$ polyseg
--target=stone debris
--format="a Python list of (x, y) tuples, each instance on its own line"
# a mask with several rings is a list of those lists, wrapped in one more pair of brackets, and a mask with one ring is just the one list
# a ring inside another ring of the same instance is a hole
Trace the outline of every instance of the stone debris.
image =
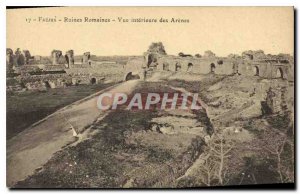
[(170, 135), (184, 133), (193, 134), (197, 135), (202, 136), (207, 133), (206, 132), (205, 127), (198, 121), (194, 118), (187, 118), (169, 115), (170, 116), (165, 116), (154, 118), (150, 121), (154, 124), (152, 124), (151, 129), (152, 131), (159, 132), (163, 134)]

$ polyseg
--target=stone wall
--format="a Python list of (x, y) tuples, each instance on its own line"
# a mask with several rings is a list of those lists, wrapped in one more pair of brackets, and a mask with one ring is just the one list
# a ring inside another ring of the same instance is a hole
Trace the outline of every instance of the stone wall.
[[(153, 55), (150, 61), (148, 53), (144, 58), (136, 58), (129, 60), (126, 66), (126, 72), (141, 71), (142, 67), (145, 66), (161, 71), (174, 71), (188, 72), (202, 74), (206, 74), (211, 73), (229, 75), (236, 73), (243, 75), (253, 76), (257, 76), (270, 79), (276, 78), (280, 78), (287, 79), (293, 82), (294, 78), (293, 73), (294, 65), (289, 62), (283, 62), (279, 60), (251, 60), (239, 58), (223, 58), (219, 57), (201, 58), (190, 57), (166, 56)], [(154, 60), (152, 59), (154, 56)]]

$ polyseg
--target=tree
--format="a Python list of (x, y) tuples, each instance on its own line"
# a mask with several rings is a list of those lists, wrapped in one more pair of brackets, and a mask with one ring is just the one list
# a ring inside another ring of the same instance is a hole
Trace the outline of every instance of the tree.
[[(271, 156), (276, 163), (276, 167), (275, 171), (277, 172), (280, 182), (283, 183), (290, 179), (290, 176), (287, 176), (290, 172), (294, 171), (289, 168), (286, 167), (291, 167), (294, 165), (282, 165), (285, 164), (289, 163), (283, 159), (283, 155), (286, 154), (284, 149), (286, 144), (291, 142), (288, 141), (287, 135), (284, 133), (279, 132), (273, 129), (268, 129), (263, 132), (261, 140), (262, 140), (258, 146), (259, 147), (261, 148), (262, 154)], [(289, 159), (291, 158), (289, 157), (285, 157)], [(284, 167), (286, 169), (283, 171)], [(293, 163), (293, 160), (290, 162)], [(293, 158), (293, 154), (291, 154), (292, 156)]]
[(179, 54), (177, 55), (181, 57), (185, 55), (184, 54), (183, 52), (179, 52), (181, 53), (177, 53)]
[(214, 54), (216, 53), (211, 52), (213, 51), (208, 50), (204, 52), (204, 57), (208, 57), (208, 58), (217, 56)]
[(162, 55), (167, 55), (167, 54), (163, 45), (162, 42), (155, 42), (151, 44), (148, 49), (148, 52), (161, 54)]
[(255, 50), (257, 51), (247, 50), (249, 51), (244, 51), (242, 54), (242, 56), (245, 60), (245, 58), (248, 59), (252, 59), (250, 60), (257, 59), (262, 59), (266, 57), (266, 56), (263, 50)]
[(213, 181), (215, 178), (215, 174), (217, 167), (217, 165), (215, 161), (213, 160), (210, 148), (208, 148), (208, 151), (204, 154), (203, 155), (203, 164), (201, 165), (199, 170), (200, 170), (202, 176), (200, 176), (201, 182), (207, 186), (211, 186)]
[(197, 58), (201, 58), (202, 56), (199, 54), (195, 54), (196, 59)]
[(202, 183), (208, 186), (211, 186), (212, 184), (219, 185), (224, 185), (228, 183), (229, 181), (229, 159), (231, 152), (234, 147), (234, 141), (228, 137), (226, 138), (224, 134), (222, 132), (220, 133), (214, 133), (208, 143), (208, 145), (206, 149), (203, 154), (203, 165), (201, 165), (200, 170), (204, 176), (200, 177)]
[(177, 56), (184, 57), (192, 57), (192, 55), (188, 54), (183, 54), (185, 53), (181, 52), (177, 54), (179, 55)]
[(216, 160), (218, 164), (217, 169), (216, 175), (219, 181), (220, 186), (221, 185), (224, 185), (227, 172), (227, 165), (226, 165), (229, 155), (230, 151), (232, 150), (234, 146), (232, 141), (229, 139), (225, 139), (223, 134), (214, 134), (214, 136), (211, 140), (210, 145), (212, 152), (212, 153)]
[[(268, 170), (274, 173), (270, 178), (277, 179), (280, 183), (294, 182), (294, 141), (293, 137), (287, 135), (287, 131), (283, 132), (275, 128), (267, 128), (258, 134), (258, 137), (252, 140), (249, 145), (251, 145), (249, 148), (254, 151), (256, 158), (262, 158), (265, 162), (267, 158), (272, 165), (268, 164)], [(262, 176), (261, 172), (259, 176)]]
[(232, 53), (227, 56), (227, 57), (231, 59), (235, 59), (240, 57), (240, 56), (236, 54), (232, 54)]

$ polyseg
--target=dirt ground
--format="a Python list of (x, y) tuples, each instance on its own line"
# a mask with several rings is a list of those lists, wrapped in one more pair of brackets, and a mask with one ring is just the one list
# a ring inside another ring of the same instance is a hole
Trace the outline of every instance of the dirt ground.
[[(228, 172), (224, 179), (230, 175), (231, 179), (226, 180), (226, 184), (247, 184), (279, 182), (277, 174), (271, 169), (266, 168), (266, 165), (275, 165), (273, 160), (268, 160), (269, 164), (264, 161), (258, 160), (250, 165), (255, 165), (255, 170), (249, 171), (248, 161), (252, 161), (254, 157), (260, 157), (257, 150), (249, 149), (249, 145), (261, 145), (263, 134), (256, 131), (274, 130), (279, 131), (289, 126), (290, 121), (280, 125), (280, 114), (262, 118), (260, 101), (265, 100), (265, 92), (271, 84), (275, 88), (287, 87), (288, 107), (293, 107), (293, 85), (283, 80), (269, 82), (257, 77), (247, 78), (238, 76), (206, 75), (201, 75), (185, 73), (174, 73), (166, 72), (155, 75), (146, 82), (138, 81), (128, 81), (118, 88), (113, 88), (112, 91), (132, 93), (188, 91), (198, 93), (205, 109), (194, 111), (179, 110), (165, 111), (158, 110), (146, 111), (131, 111), (125, 110), (109, 111), (104, 114), (95, 109), (93, 99), (76, 104), (65, 110), (70, 116), (68, 121), (81, 124), (74, 124), (76, 128), (85, 129), (78, 140), (70, 136), (71, 131), (62, 125), (63, 121), (55, 120), (59, 124), (55, 130), (50, 124), (44, 134), (49, 144), (39, 141), (34, 149), (28, 147), (31, 143), (14, 148), (15, 142), (11, 142), (11, 151), (7, 153), (14, 156), (9, 163), (11, 164), (29, 153), (33, 153), (28, 161), (32, 162), (39, 158), (44, 158), (30, 168), (23, 166), (17, 171), (24, 172), (22, 176), (14, 178), (10, 185), (17, 188), (121, 188), (129, 188), (133, 187), (146, 188), (199, 187), (219, 184), (217, 177), (213, 177), (212, 182), (208, 185), (203, 178), (205, 174), (203, 170), (206, 152), (214, 133), (222, 134), (227, 139), (235, 143), (226, 162), (231, 164), (224, 171)], [(37, 147), (41, 152), (53, 145), (53, 141), (57, 141), (55, 146), (46, 157), (42, 154), (37, 156)], [(36, 127), (38, 128), (45, 123), (52, 123), (50, 118)], [(49, 138), (49, 129), (57, 132)], [(40, 136), (42, 132), (36, 132), (36, 137)], [(31, 135), (34, 130), (26, 130)], [(259, 175), (266, 178), (260, 180)], [(21, 137), (26, 139), (26, 133)], [(15, 170), (10, 174), (17, 174)], [(62, 132), (63, 127), (66, 131)], [(45, 149), (41, 144), (45, 145)]]
[[(77, 140), (73, 135), (72, 127), (78, 133), (82, 132), (97, 119), (105, 114), (100, 111), (97, 107), (97, 93), (91, 96), (65, 107), (41, 120), (37, 123), (33, 125), (7, 141), (7, 184), (12, 185), (17, 181), (23, 179), (30, 174), (36, 169), (40, 167), (51, 158), (54, 153), (58, 151), (63, 147)], [(124, 88), (122, 84), (114, 86), (117, 90), (121, 90)], [(130, 90), (130, 86), (134, 87), (134, 81), (133, 84), (126, 83), (128, 87), (125, 87), (126, 90)], [(115, 89), (111, 87), (104, 90), (103, 91)]]
[(110, 83), (106, 84), (82, 85), (65, 88), (57, 88), (42, 92), (38, 91), (27, 91), (20, 93), (7, 93), (7, 103), (6, 105), (7, 109), (7, 139), (11, 138), (34, 123), (42, 119), (48, 115), (53, 113), (59, 109), (74, 102), (90, 95), (98, 91), (110, 86), (114, 85), (116, 83)]

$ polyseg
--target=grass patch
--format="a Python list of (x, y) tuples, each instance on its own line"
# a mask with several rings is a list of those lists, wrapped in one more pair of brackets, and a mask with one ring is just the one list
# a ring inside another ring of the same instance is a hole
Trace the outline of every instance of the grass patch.
[(36, 122), (59, 109), (65, 106), (90, 95), (96, 92), (113, 85), (113, 82), (108, 84), (86, 85), (73, 86), (65, 88), (61, 88), (51, 89), (45, 92), (33, 91), (27, 91), (20, 93), (7, 94), (6, 99), (6, 105), (7, 115), (6, 119), (7, 123), (7, 140), (14, 136), (28, 127), (32, 124)]

